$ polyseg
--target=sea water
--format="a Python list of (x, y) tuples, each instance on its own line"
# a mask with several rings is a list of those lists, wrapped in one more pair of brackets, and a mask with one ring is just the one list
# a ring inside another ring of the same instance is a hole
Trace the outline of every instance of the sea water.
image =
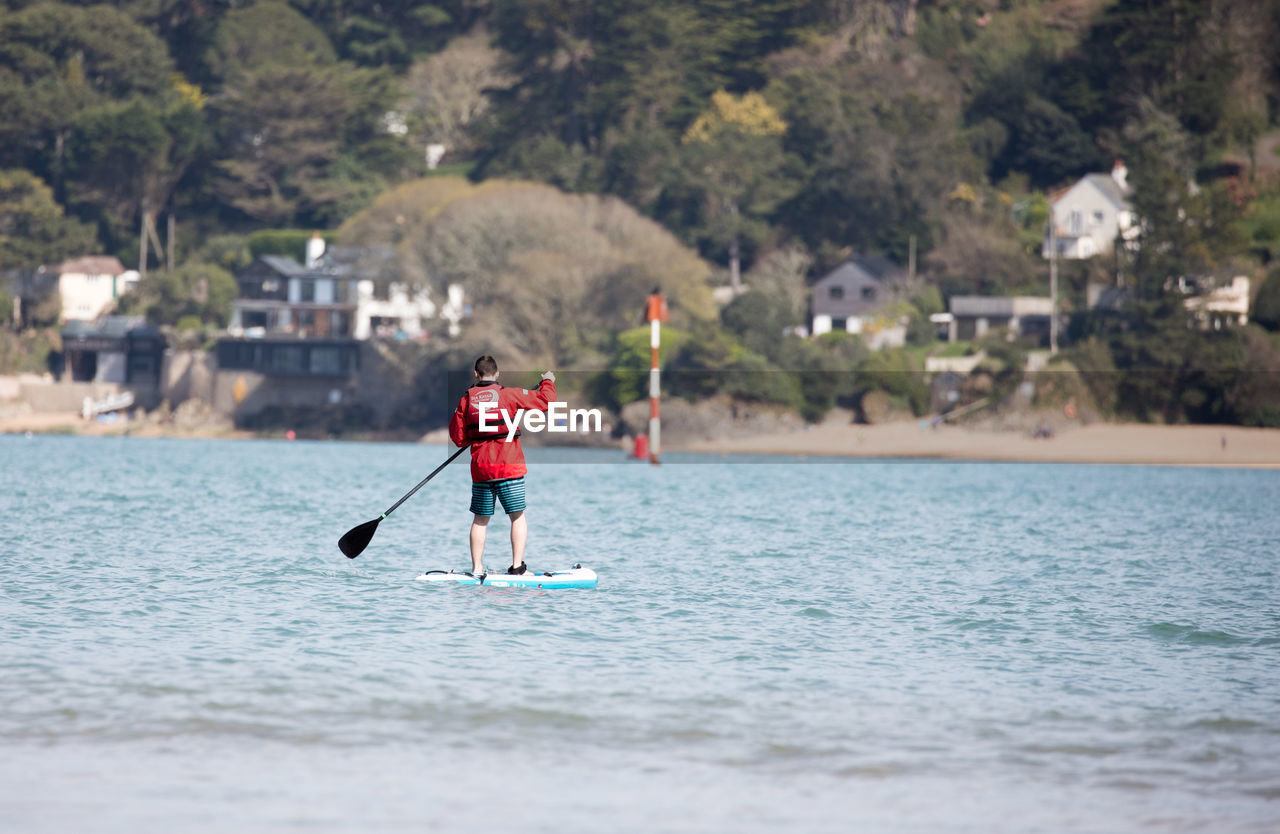
[[(466, 568), (469, 482), (465, 461), (456, 462), (382, 523), (366, 552), (350, 561), (335, 546), (342, 532), (381, 513), (445, 457), (444, 448), (404, 444), (0, 436), (0, 830), (18, 832), (111, 831), (946, 832), (1280, 831), (1280, 472), (1223, 469), (668, 456), (660, 468), (626, 461), (619, 452), (530, 451), (528, 563), (541, 570), (582, 563), (600, 573), (598, 590), (545, 592), (432, 586), (413, 579), (426, 568)], [(505, 519), (489, 526), (489, 566), (510, 564)]]

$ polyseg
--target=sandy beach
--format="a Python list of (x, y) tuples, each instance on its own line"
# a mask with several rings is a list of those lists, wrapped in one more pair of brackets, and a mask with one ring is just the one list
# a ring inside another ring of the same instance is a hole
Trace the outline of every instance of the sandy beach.
[(1050, 438), (1034, 438), (1022, 432), (989, 430), (947, 425), (931, 427), (916, 420), (875, 425), (850, 424), (847, 420), (832, 419), (806, 429), (760, 436), (698, 441), (666, 448), (697, 452), (841, 456), (879, 458), (927, 458), (965, 460), (1223, 466), (1280, 468), (1280, 430), (1207, 425), (1185, 426), (1099, 423), (1061, 428)]
[(254, 433), (222, 427), (188, 427), (144, 421), (117, 420), (110, 422), (86, 421), (78, 412), (33, 412), (0, 419), (0, 434), (71, 434), (83, 436), (112, 436), (128, 434), (132, 436), (155, 437), (202, 437), (226, 439), (255, 437)]

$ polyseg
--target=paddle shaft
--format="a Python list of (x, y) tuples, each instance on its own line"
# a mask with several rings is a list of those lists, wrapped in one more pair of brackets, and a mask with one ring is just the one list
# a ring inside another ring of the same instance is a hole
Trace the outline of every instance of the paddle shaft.
[(454, 452), (451, 456), (428, 475), (411, 490), (396, 502), (382, 514), (381, 518), (385, 518), (411, 497), (450, 463), (470, 446), (463, 446)]

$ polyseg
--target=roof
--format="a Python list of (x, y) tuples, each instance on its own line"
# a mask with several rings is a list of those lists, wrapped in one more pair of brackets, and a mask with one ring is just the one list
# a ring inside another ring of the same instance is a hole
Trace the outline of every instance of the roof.
[(126, 270), (118, 257), (107, 255), (87, 255), (76, 258), (48, 267), (48, 271), (58, 274), (114, 275), (123, 274)]
[(278, 273), (285, 276), (291, 276), (303, 273), (306, 269), (301, 264), (291, 257), (275, 255), (262, 255), (257, 260), (261, 262)]
[(1134, 297), (1134, 293), (1129, 287), (1106, 287), (1098, 292), (1091, 305), (1094, 310), (1118, 311), (1127, 306)]
[(1130, 210), (1132, 206), (1128, 199), (1133, 189), (1121, 186), (1111, 174), (1103, 173), (1089, 173), (1072, 185), (1050, 192), (1049, 197), (1050, 204), (1055, 204), (1082, 183), (1088, 183), (1092, 185), (1117, 207), (1123, 210)]
[[(893, 286), (890, 280), (904, 275), (904, 271), (892, 261), (880, 256), (857, 255), (847, 259), (814, 283), (810, 312), (814, 315), (830, 315), (834, 317), (846, 317), (868, 315), (892, 299)], [(839, 297), (832, 297), (831, 288), (842, 288)], [(888, 288), (878, 286), (889, 282)]]
[(972, 296), (952, 296), (949, 305), (951, 313), (956, 316), (998, 317), (1039, 315), (1048, 316), (1052, 314), (1052, 299), (1045, 297), (1028, 296), (1006, 297)]
[(864, 276), (879, 281), (901, 274), (903, 270), (889, 259), (881, 256), (872, 256), (854, 255), (829, 272), (816, 282), (815, 286), (837, 279), (859, 278)]
[(331, 246), (317, 260), (313, 271), (337, 277), (372, 277), (393, 265), (395, 258), (395, 251), (392, 247), (384, 246), (361, 247), (357, 246)]
[(63, 339), (68, 339), (89, 337), (106, 338), (122, 338), (132, 331), (141, 330), (155, 331), (148, 326), (144, 317), (136, 316), (105, 316), (95, 321), (69, 320), (62, 329)]
[(1083, 179), (1091, 183), (1119, 207), (1127, 209), (1131, 207), (1127, 198), (1132, 189), (1123, 188), (1112, 175), (1101, 173), (1092, 173), (1087, 175)]

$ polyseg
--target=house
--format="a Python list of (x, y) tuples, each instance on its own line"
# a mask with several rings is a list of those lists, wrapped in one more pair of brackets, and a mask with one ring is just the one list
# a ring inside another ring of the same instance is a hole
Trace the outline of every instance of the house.
[(1051, 254), (1068, 259), (1084, 259), (1113, 251), (1117, 237), (1130, 245), (1136, 240), (1139, 230), (1132, 205), (1128, 198), (1131, 192), (1127, 182), (1127, 168), (1118, 160), (1110, 174), (1090, 173), (1069, 187), (1050, 195), (1050, 222), (1043, 241), (1042, 256), (1048, 259)]
[(126, 269), (117, 257), (102, 255), (89, 255), (68, 260), (59, 264), (40, 267), (34, 277), (37, 283), (53, 281), (61, 299), (60, 321), (90, 321), (112, 311), (119, 297), (133, 288), (139, 280), (139, 272)]
[[(1183, 302), (1193, 325), (1203, 330), (1217, 330), (1248, 324), (1251, 283), (1247, 276), (1237, 275), (1227, 284), (1218, 287), (1212, 278), (1190, 279), (1183, 278), (1168, 282), (1166, 289), (1187, 295)], [(1088, 285), (1086, 298), (1089, 310), (1114, 313), (1123, 311), (1135, 298), (1135, 292), (1131, 288), (1119, 286)]]
[(76, 319), (68, 321), (61, 332), (66, 373), (72, 382), (103, 382), (136, 385), (157, 385), (160, 379), (165, 345), (164, 337), (141, 317), (106, 316), (92, 322)]
[(456, 335), (464, 312), (462, 287), (450, 287), (447, 297), (439, 304), (426, 288), (418, 288), (396, 279), (394, 250), (387, 247), (327, 247), (317, 235), (308, 244), (306, 265), (282, 256), (261, 256), (236, 275), (241, 290), (234, 304), (229, 330), (232, 335), (275, 336), (332, 339), (352, 338), (361, 340), (375, 337), (420, 338), (428, 334), (431, 318), (445, 319), (449, 334)]
[(886, 305), (896, 300), (898, 286), (906, 279), (906, 273), (890, 260), (877, 256), (853, 256), (819, 279), (813, 286), (811, 304), (811, 333), (815, 336), (834, 331), (842, 331), (861, 335), (872, 349), (901, 346), (905, 343), (906, 332), (905, 323), (882, 313)]
[(1220, 330), (1226, 327), (1247, 325), (1250, 296), (1250, 279), (1245, 276), (1235, 276), (1228, 285), (1213, 288), (1202, 294), (1185, 299), (1184, 304), (1199, 327), (1204, 330)]
[(1048, 338), (1053, 310), (1052, 299), (1045, 297), (1013, 297), (953, 296), (948, 303), (952, 318), (949, 323), (948, 341), (980, 339), (994, 329), (1007, 329), (1010, 338)]
[(386, 247), (342, 247), (334, 246), (316, 258), (315, 270), (328, 275), (355, 280), (356, 304), (354, 334), (356, 339), (383, 338), (420, 338), (428, 334), (432, 319), (443, 319), (449, 336), (456, 336), (460, 331), (460, 322), (464, 315), (464, 295), (461, 285), (450, 285), (443, 300), (437, 301), (427, 288), (396, 280), (394, 251)]
[[(259, 336), (268, 333), (297, 333), (303, 326), (304, 317), (314, 327), (316, 320), (316, 288), (313, 281), (305, 288), (310, 300), (303, 303), (304, 293), (301, 281), (306, 269), (292, 258), (268, 255), (259, 257), (236, 274), (240, 294), (234, 303), (229, 329), (232, 333), (249, 332)], [(330, 285), (323, 288), (323, 296), (332, 301), (335, 289)], [(327, 329), (333, 324), (326, 309), (321, 317)], [(297, 305), (290, 303), (291, 297), (297, 299)]]

